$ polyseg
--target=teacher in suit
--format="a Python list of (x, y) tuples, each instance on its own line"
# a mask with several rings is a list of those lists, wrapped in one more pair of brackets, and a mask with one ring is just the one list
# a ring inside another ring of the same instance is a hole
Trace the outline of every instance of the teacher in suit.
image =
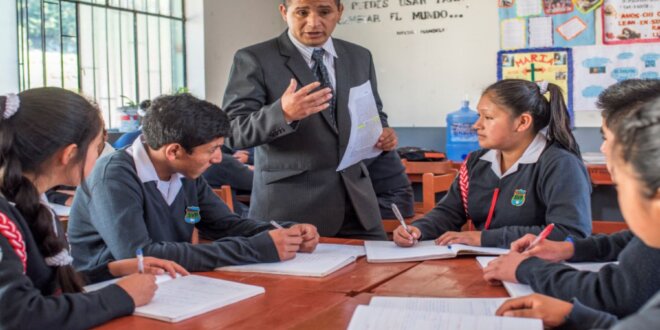
[(233, 132), (229, 142), (233, 147), (242, 148), (256, 146), (254, 182), (251, 199), (250, 217), (264, 219), (284, 219), (315, 224), (322, 236), (329, 236), (371, 239), (385, 239), (377, 201), (366, 167), (361, 161), (337, 173), (337, 167), (347, 147), (351, 126), (348, 104), (349, 89), (369, 81), (384, 129), (375, 146), (383, 150), (394, 150), (398, 139), (388, 124), (377, 89), (376, 76), (371, 54), (367, 49), (348, 42), (332, 38), (331, 35), (343, 12), (343, 6), (339, 0), (286, 0), (278, 7), (289, 28), (278, 37), (240, 50), (236, 53), (225, 94), (223, 107), (230, 117)]

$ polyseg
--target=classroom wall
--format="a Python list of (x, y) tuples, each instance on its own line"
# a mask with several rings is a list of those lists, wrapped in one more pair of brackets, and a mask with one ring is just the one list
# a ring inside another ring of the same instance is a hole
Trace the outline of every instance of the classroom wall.
[(0, 80), (0, 94), (4, 94), (10, 92), (18, 93), (18, 54), (17, 35), (16, 12), (16, 5), (15, 1), (8, 0), (0, 1), (0, 22), (2, 22), (2, 27), (0, 30), (0, 42), (2, 40), (3, 50), (0, 54), (0, 70), (2, 77)]

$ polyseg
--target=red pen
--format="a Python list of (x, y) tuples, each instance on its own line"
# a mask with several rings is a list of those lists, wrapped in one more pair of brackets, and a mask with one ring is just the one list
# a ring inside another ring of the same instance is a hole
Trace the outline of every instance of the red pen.
[(554, 223), (550, 223), (552, 224), (549, 224), (523, 252), (527, 251), (531, 249), (538, 244), (543, 240), (550, 234), (554, 227)]

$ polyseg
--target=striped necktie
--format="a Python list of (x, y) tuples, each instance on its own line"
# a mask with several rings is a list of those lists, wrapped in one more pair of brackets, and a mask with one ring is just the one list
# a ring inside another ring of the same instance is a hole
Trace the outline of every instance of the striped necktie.
[(329, 74), (325, 65), (323, 61), (323, 57), (325, 52), (323, 49), (314, 49), (312, 54), (312, 58), (315, 62), (312, 68), (313, 73), (317, 79), (321, 84), (320, 88), (330, 88), (332, 92), (332, 96), (329, 107), (326, 111), (330, 114), (331, 121), (336, 128), (335, 109), (335, 95), (330, 79)]

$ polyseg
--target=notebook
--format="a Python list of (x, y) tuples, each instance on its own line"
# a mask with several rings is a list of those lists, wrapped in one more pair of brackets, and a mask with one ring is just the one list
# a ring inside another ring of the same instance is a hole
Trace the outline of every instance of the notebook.
[[(173, 279), (167, 275), (162, 278), (154, 297), (150, 303), (135, 309), (134, 315), (175, 323), (242, 300), (261, 294), (265, 292), (263, 287), (250, 285), (207, 277), (194, 275), (185, 276)], [(101, 282), (108, 286), (111, 281)], [(97, 286), (93, 289), (97, 290), (104, 286)]]
[(508, 249), (469, 246), (461, 244), (454, 244), (447, 246), (436, 245), (434, 241), (422, 241), (411, 247), (400, 247), (391, 241), (366, 241), (365, 246), (368, 262), (373, 263), (401, 262), (453, 258), (459, 255), (499, 255), (508, 253)]
[(280, 262), (221, 267), (215, 269), (221, 271), (252, 272), (285, 275), (315, 277), (324, 277), (354, 262), (360, 256), (365, 255), (365, 250), (363, 246), (357, 246), (334, 244), (319, 244), (313, 253), (297, 253), (295, 258)]
[[(511, 297), (517, 297), (527, 295), (534, 293), (533, 289), (529, 285), (509, 282), (503, 281), (503, 285)], [(603, 266), (610, 264), (618, 264), (618, 262), (584, 262), (580, 263), (564, 263), (567, 265), (579, 270), (586, 271), (598, 272)], [(483, 269), (491, 262), (493, 260), (497, 257), (476, 257), (477, 261)]]
[(542, 321), (538, 319), (520, 318), (462, 314), (420, 310), (415, 310), (359, 305), (356, 309), (348, 326), (348, 330), (367, 329), (399, 329), (422, 330), (426, 329), (441, 330), (445, 329), (450, 330), (539, 330), (543, 329)]
[(442, 298), (420, 297), (384, 297), (376, 296), (371, 299), (369, 306), (387, 308), (392, 308), (408, 310), (413, 310), (445, 313), (494, 316), (497, 308), (509, 298)]

